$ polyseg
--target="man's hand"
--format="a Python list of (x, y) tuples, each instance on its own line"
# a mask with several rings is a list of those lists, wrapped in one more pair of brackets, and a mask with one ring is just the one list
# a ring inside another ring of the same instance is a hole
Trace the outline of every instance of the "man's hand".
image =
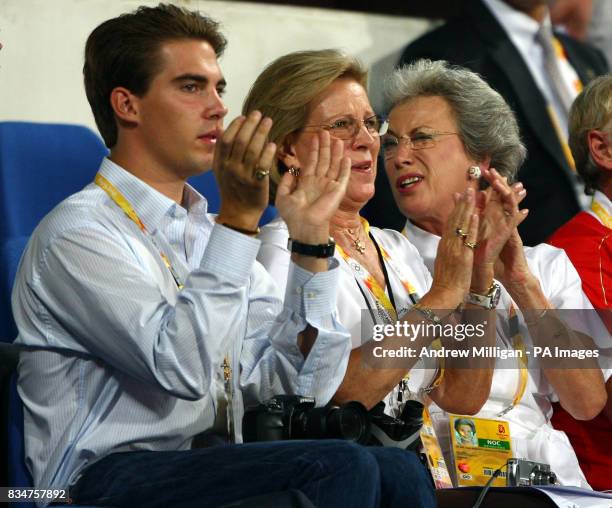
[(350, 174), (350, 159), (343, 156), (344, 147), (342, 141), (338, 140), (331, 141), (328, 131), (322, 131), (312, 141), (306, 166), (302, 168), (297, 178), (288, 172), (283, 175), (276, 193), (276, 205), (282, 218), (287, 224), (291, 238), (300, 242), (310, 244), (326, 244), (329, 237), (329, 223), (345, 194)]
[(269, 178), (266, 174), (262, 179), (257, 177), (258, 172), (269, 172), (276, 152), (276, 144), (265, 142), (273, 122), (268, 118), (262, 118), (260, 111), (253, 111), (246, 118), (241, 116), (233, 120), (216, 145), (213, 168), (221, 196), (221, 204), (217, 222), (224, 223), (246, 230), (255, 231), (269, 200)]

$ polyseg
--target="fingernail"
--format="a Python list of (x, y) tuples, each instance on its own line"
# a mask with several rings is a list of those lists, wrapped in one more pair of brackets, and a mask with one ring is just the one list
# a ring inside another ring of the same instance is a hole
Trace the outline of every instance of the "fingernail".
[(522, 190), (517, 194), (520, 196), (525, 196), (527, 192), (527, 191), (523, 189), (524, 190)]
[(520, 212), (521, 213), (524, 215), (527, 215), (529, 213), (529, 209), (521, 209)]

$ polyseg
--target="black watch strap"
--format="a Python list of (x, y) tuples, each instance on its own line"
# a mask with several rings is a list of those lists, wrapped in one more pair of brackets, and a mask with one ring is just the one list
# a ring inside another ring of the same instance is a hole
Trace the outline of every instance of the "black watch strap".
[(291, 252), (303, 255), (321, 258), (333, 257), (335, 250), (335, 241), (330, 237), (327, 244), (321, 244), (315, 245), (303, 243), (289, 238), (287, 247)]

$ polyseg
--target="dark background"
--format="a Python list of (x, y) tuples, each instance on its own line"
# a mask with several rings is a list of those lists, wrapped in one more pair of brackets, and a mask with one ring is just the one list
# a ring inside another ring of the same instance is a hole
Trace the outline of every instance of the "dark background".
[(385, 1), (359, 0), (245, 0), (254, 3), (260, 3), (336, 9), (365, 12), (373, 14), (378, 14), (445, 19), (457, 14), (466, 0), (389, 0)]

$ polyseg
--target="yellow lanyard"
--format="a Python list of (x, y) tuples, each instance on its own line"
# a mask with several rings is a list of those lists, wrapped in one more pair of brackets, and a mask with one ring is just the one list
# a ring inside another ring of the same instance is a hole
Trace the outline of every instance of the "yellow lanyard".
[[(599, 252), (599, 265), (600, 285), (602, 292), (605, 307), (610, 307), (607, 297), (604, 283), (604, 269), (603, 271), (604, 261), (602, 253), (604, 245), (608, 239), (612, 237), (612, 233), (609, 233), (602, 238), (599, 244), (598, 250)], [(612, 230), (612, 217), (600, 203), (593, 198), (591, 205), (591, 209), (600, 220), (605, 227)]]
[[(183, 289), (183, 285), (167, 257), (158, 245), (154, 238), (148, 231), (145, 225), (129, 202), (112, 183), (99, 173), (97, 173), (95, 179), (95, 183), (105, 191), (109, 196), (152, 242), (157, 249), (164, 263), (170, 272), (179, 290)], [(222, 365), (221, 366), (223, 372), (224, 382), (224, 387), (227, 398), (227, 404), (226, 413), (228, 434), (232, 439), (234, 430), (232, 409), (233, 391), (231, 385), (231, 376), (232, 372), (229, 359), (229, 354), (226, 354)]]
[(604, 208), (600, 203), (593, 199), (591, 205), (591, 209), (601, 221), (603, 225), (607, 227), (608, 229), (612, 229), (612, 217)]
[(178, 275), (172, 266), (168, 258), (160, 248), (152, 235), (148, 231), (146, 227), (137, 214), (129, 202), (114, 185), (98, 172), (95, 178), (95, 183), (105, 191), (109, 196), (140, 229), (152, 242), (157, 249), (164, 263), (170, 272), (179, 290), (183, 289), (183, 286)]
[(510, 333), (515, 350), (520, 352), (519, 359), (520, 366), (519, 375), (519, 382), (513, 399), (509, 406), (499, 413), (499, 416), (503, 416), (518, 405), (524, 394), (528, 383), (528, 361), (526, 353), (526, 350), (523, 338), (519, 331), (519, 321), (515, 306), (511, 302), (509, 310), (509, 323)]
[[(397, 313), (389, 297), (383, 288), (371, 274), (366, 272), (363, 276), (363, 282), (372, 296), (374, 297), (376, 304), (383, 308), (386, 312), (390, 319), (394, 321), (398, 319)], [(416, 290), (414, 287), (398, 270), (389, 254), (382, 245), (378, 245), (383, 261), (393, 268), (406, 292), (410, 295), (416, 295)], [(358, 263), (341, 247), (337, 244), (336, 249), (349, 266), (358, 265)], [(370, 227), (368, 222), (365, 218), (360, 218), (363, 227), (365, 232), (366, 236), (370, 234)], [(390, 286), (387, 290), (391, 291)]]

